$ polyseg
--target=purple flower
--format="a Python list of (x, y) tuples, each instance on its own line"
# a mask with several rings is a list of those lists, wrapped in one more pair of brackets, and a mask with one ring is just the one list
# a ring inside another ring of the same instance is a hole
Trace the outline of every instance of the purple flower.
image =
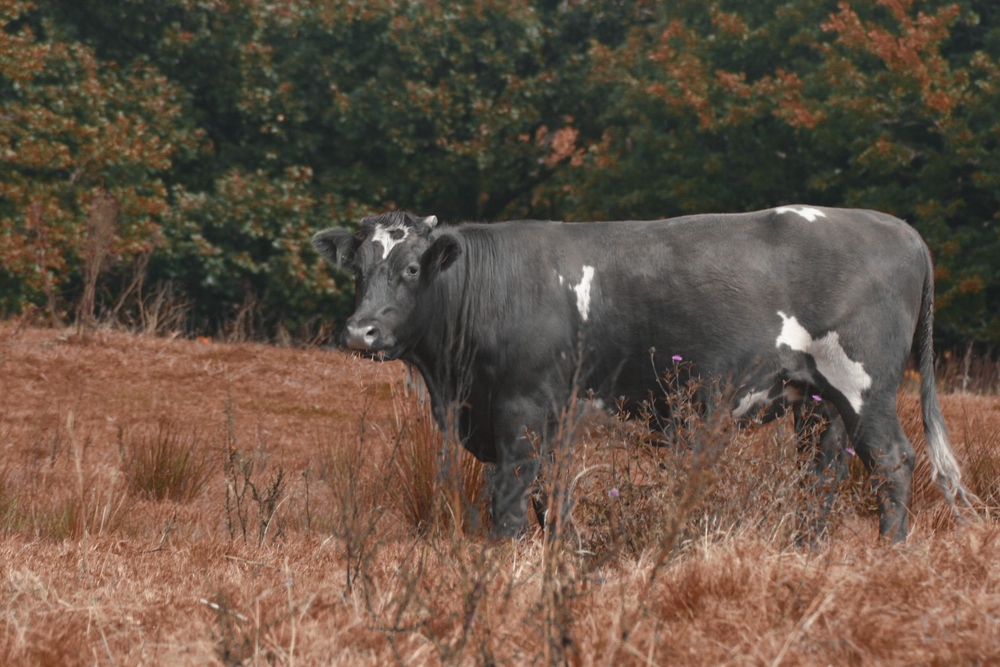
[(672, 358), (673, 361), (678, 362), (682, 361), (682, 356), (680, 355), (673, 355)]
[(855, 451), (854, 449), (850, 447), (846, 447), (845, 450), (849, 455), (853, 456), (855, 455)]
[(617, 488), (611, 488), (609, 492), (609, 496), (613, 498), (617, 498), (619, 496), (619, 492)]
[(812, 399), (816, 402), (822, 402), (822, 397), (819, 395), (814, 394), (813, 396), (812, 394)]

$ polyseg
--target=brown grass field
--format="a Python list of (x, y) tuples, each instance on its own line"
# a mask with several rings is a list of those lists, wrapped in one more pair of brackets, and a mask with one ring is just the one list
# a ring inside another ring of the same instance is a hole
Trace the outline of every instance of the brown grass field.
[(148, 337), (102, 330), (86, 333), (21, 327), (0, 322), (0, 665), (495, 665), (546, 664), (592, 665), (981, 665), (1000, 663), (1000, 541), (993, 508), (1000, 498), (1000, 399), (994, 396), (942, 395), (945, 416), (969, 485), (985, 502), (979, 513), (957, 522), (929, 479), (916, 396), (903, 391), (899, 400), (904, 427), (918, 450), (911, 536), (903, 547), (879, 542), (871, 492), (856, 461), (831, 513), (826, 538), (810, 539), (807, 518), (819, 505), (803, 480), (806, 467), (784, 422), (739, 433), (726, 424), (703, 425), (696, 438), (704, 455), (696, 461), (689, 448), (650, 447), (645, 429), (604, 416), (565, 426), (575, 443), (571, 457), (557, 457), (546, 478), (561, 516), (547, 539), (536, 527), (517, 544), (487, 541), (481, 469), (466, 455), (442, 444), (415, 396), (407, 394), (402, 367), (350, 358), (338, 352)]

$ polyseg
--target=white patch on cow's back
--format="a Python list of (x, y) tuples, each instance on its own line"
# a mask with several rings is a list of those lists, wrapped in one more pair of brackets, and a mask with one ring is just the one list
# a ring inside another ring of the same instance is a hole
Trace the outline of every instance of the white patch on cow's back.
[(783, 311), (777, 311), (783, 322), (782, 330), (776, 340), (776, 348), (786, 344), (791, 349), (809, 354), (815, 361), (818, 372), (837, 390), (845, 396), (856, 413), (860, 413), (863, 404), (862, 393), (872, 385), (872, 379), (865, 370), (862, 363), (850, 359), (839, 342), (839, 334), (832, 330), (820, 339), (814, 339), (794, 316), (787, 316)]
[(810, 207), (795, 207), (784, 206), (774, 209), (776, 213), (781, 214), (789, 212), (795, 213), (798, 215), (811, 222), (815, 221), (819, 217), (826, 217), (825, 213), (818, 209)]
[[(375, 229), (371, 241), (380, 243), (383, 247), (383, 259), (387, 258), (393, 247), (405, 241), (409, 233), (409, 228), (403, 225), (397, 225), (389, 227), (378, 225)], [(397, 239), (392, 238), (392, 232), (400, 229), (403, 233), (401, 237)]]
[(589, 314), (591, 287), (594, 276), (594, 267), (584, 265), (582, 271), (582, 277), (580, 283), (573, 287), (575, 293), (577, 298), (577, 307), (583, 321), (587, 321)]

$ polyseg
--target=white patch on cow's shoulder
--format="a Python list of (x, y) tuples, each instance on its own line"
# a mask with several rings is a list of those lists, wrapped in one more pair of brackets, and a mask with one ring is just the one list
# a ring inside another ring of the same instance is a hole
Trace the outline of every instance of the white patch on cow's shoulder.
[(862, 392), (871, 386), (873, 380), (864, 369), (863, 364), (849, 358), (839, 342), (839, 334), (832, 330), (820, 339), (814, 339), (794, 316), (789, 317), (783, 311), (777, 311), (783, 322), (782, 330), (776, 340), (776, 347), (786, 345), (793, 350), (804, 352), (812, 356), (815, 361), (818, 372), (837, 390), (845, 396), (856, 413), (860, 413), (863, 404)]
[[(409, 228), (403, 225), (396, 225), (389, 227), (378, 225), (375, 229), (371, 241), (380, 243), (383, 248), (383, 259), (387, 258), (393, 247), (405, 241), (409, 233)], [(401, 235), (397, 233), (398, 238), (393, 238), (393, 232), (401, 232)]]
[(815, 221), (819, 217), (826, 217), (825, 213), (818, 209), (810, 207), (793, 207), (783, 206), (775, 209), (775, 213), (782, 214), (789, 212), (795, 213), (805, 219), (811, 222)]
[(592, 282), (594, 277), (594, 267), (590, 266), (584, 266), (582, 270), (583, 275), (579, 284), (573, 287), (577, 297), (577, 307), (583, 321), (587, 321), (589, 313), (591, 289)]

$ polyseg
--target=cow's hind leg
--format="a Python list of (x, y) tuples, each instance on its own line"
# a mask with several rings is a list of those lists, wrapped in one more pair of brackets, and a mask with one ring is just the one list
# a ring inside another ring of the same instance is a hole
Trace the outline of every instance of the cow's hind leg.
[(907, 536), (912, 476), (915, 460), (915, 451), (903, 432), (896, 410), (895, 392), (887, 391), (872, 395), (862, 408), (860, 417), (849, 411), (844, 416), (845, 425), (857, 454), (869, 470), (871, 482), (877, 496), (881, 535), (895, 542), (905, 541)]
[(824, 535), (827, 528), (826, 521), (840, 487), (848, 472), (846, 455), (847, 437), (842, 419), (828, 401), (817, 403), (798, 402), (793, 405), (794, 426), (799, 452), (813, 457), (813, 472), (812, 487), (819, 503), (810, 509), (806, 517), (806, 533), (804, 541), (809, 542)]

